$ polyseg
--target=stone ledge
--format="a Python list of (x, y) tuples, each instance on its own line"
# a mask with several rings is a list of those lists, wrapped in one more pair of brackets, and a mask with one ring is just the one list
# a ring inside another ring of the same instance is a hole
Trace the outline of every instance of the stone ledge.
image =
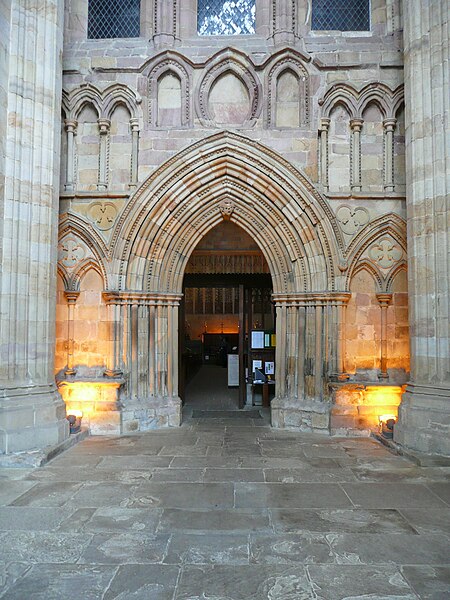
[(442, 455), (423, 453), (407, 449), (394, 441), (385, 437), (378, 433), (374, 433), (371, 435), (394, 453), (405, 457), (412, 461), (419, 466), (424, 467), (450, 467), (450, 457)]
[(43, 466), (55, 457), (89, 436), (89, 432), (88, 428), (83, 428), (78, 434), (71, 434), (69, 438), (57, 445), (53, 446), (49, 446), (41, 450), (15, 453), (9, 454), (0, 454), (0, 467), (5, 468), (34, 468)]

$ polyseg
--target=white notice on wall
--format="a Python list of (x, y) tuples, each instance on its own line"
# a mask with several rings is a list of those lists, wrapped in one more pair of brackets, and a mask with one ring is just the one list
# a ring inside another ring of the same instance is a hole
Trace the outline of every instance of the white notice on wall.
[(252, 372), (255, 373), (255, 369), (262, 369), (263, 364), (262, 360), (253, 360), (252, 365)]
[(274, 375), (274, 362), (272, 361), (266, 361), (264, 367), (265, 365), (265, 374), (268, 375)]
[(235, 387), (239, 386), (239, 354), (228, 354), (228, 387)]
[(252, 349), (263, 349), (264, 347), (264, 331), (252, 331), (251, 334), (251, 345)]

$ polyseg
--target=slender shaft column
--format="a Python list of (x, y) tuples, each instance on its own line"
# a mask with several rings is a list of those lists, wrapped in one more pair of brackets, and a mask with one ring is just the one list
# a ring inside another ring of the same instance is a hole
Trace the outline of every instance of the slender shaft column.
[(394, 191), (394, 134), (396, 123), (396, 119), (387, 119), (383, 121), (384, 131), (384, 190), (388, 192)]
[(323, 320), (322, 316), (323, 306), (319, 304), (315, 306), (315, 358), (314, 362), (315, 388), (315, 399), (322, 399), (323, 379), (323, 364), (322, 360), (324, 352), (323, 343), (323, 332), (322, 328), (323, 324)]
[(297, 4), (291, 0), (272, 0), (272, 36), (275, 44), (289, 44), (294, 43), (295, 39), (297, 18)]
[(351, 119), (350, 124), (352, 133), (351, 140), (351, 187), (352, 191), (361, 191), (361, 139), (360, 139), (363, 123), (363, 119)]
[(139, 123), (138, 119), (131, 119), (130, 123), (132, 139), (131, 167), (130, 180), (130, 187), (136, 187), (138, 180), (138, 162), (139, 140)]
[(104, 374), (108, 377), (121, 377), (123, 373), (122, 336), (123, 336), (123, 320), (120, 315), (123, 311), (118, 294), (106, 292), (103, 296), (108, 308), (109, 336), (109, 355), (107, 358), (107, 367)]
[(65, 291), (64, 295), (66, 299), (68, 308), (68, 327), (67, 350), (67, 366), (65, 370), (65, 375), (70, 376), (76, 373), (73, 362), (74, 350), (74, 308), (80, 293), (79, 291)]
[(74, 138), (76, 134), (76, 130), (78, 124), (76, 120), (65, 120), (65, 126), (67, 137), (67, 153), (66, 176), (66, 180), (65, 187), (66, 191), (73, 191), (75, 186), (75, 175), (74, 146)]
[(387, 366), (387, 314), (388, 308), (392, 301), (392, 294), (377, 294), (376, 296), (378, 301), (380, 305), (381, 313), (381, 345), (380, 366), (380, 370), (379, 379), (388, 379)]
[(14, 0), (7, 4), (11, 12), (6, 34), (9, 38), (6, 57), (10, 67), (1, 85), (7, 88), (6, 120), (2, 135), (5, 152), (0, 164), (4, 169), (4, 186), (0, 190), (0, 254), (1, 258), (0, 279), (0, 454), (37, 449), (62, 442), (68, 435), (65, 407), (56, 389), (54, 371), (56, 284), (56, 243), (57, 233), (61, 123), (61, 104), (63, 1), (59, 0), (42, 0), (38, 3)]
[(108, 140), (110, 128), (110, 121), (106, 119), (98, 119), (99, 132), (100, 138), (99, 165), (99, 177), (97, 187), (100, 190), (105, 190), (108, 186)]
[(321, 119), (320, 134), (320, 173), (321, 181), (323, 188), (325, 192), (329, 190), (328, 165), (329, 155), (328, 139), (329, 135), (329, 129), (331, 120), (327, 118)]
[(406, 131), (406, 192), (408, 231), (408, 280), (411, 356), (411, 379), (404, 394), (394, 435), (399, 443), (419, 451), (450, 455), (450, 348), (449, 331), (450, 309), (450, 158), (448, 138), (448, 124), (450, 120), (450, 99), (448, 67), (450, 61), (449, 38), (449, 11), (448, 0), (417, 0), (403, 2), (405, 63)]
[(177, 35), (179, 4), (179, 0), (165, 0), (164, 2), (154, 1), (154, 23), (153, 40), (156, 46), (170, 46), (174, 45)]

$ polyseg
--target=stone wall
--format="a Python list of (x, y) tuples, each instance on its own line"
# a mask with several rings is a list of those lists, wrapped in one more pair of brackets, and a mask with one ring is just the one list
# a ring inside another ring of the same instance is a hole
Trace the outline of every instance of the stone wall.
[[(393, 382), (404, 382), (408, 366), (404, 316), (397, 305), (406, 289), (393, 293), (398, 272), (406, 267), (406, 248), (404, 183), (403, 72), (399, 2), (372, 1), (371, 32), (311, 32), (309, 2), (257, 0), (255, 36), (197, 36), (195, 2), (141, 2), (141, 38), (86, 41), (86, 9), (74, 0), (66, 4), (66, 33), (64, 53), (63, 134), (65, 177), (61, 191), (60, 270), (66, 290), (78, 292), (87, 265), (96, 265), (108, 289), (127, 292), (127, 302), (134, 302), (128, 293), (149, 285), (146, 291), (179, 293), (182, 289), (162, 288), (166, 273), (150, 278), (146, 266), (166, 264), (158, 248), (168, 243), (142, 219), (135, 207), (147, 205), (148, 215), (171, 237), (179, 226), (180, 235), (167, 249), (180, 248), (166, 267), (170, 270), (194, 250), (201, 237), (192, 236), (195, 209), (182, 204), (189, 190), (194, 199), (196, 186), (204, 186), (195, 203), (205, 202), (205, 216), (194, 226), (203, 227), (203, 235), (219, 221), (208, 214), (217, 209), (253, 236), (266, 257), (277, 294), (287, 285), (291, 293), (312, 292), (312, 308), (307, 308), (308, 299), (295, 297), (294, 308), (286, 308), (284, 295), (279, 313), (287, 319), (287, 351), (278, 358), (286, 363), (287, 373), (297, 364), (297, 372), (289, 374), (284, 395), (291, 394), (290, 409), (307, 397), (310, 408), (318, 401), (321, 416), (330, 397), (326, 384), (332, 374), (345, 373), (345, 361), (354, 381), (390, 377)], [(289, 201), (279, 214), (284, 191), (275, 189), (281, 177), (251, 166), (244, 154), (252, 148), (262, 158), (267, 148), (276, 171), (290, 170), (306, 178), (293, 184), (305, 203), (327, 215), (302, 222), (304, 210)], [(216, 143), (219, 156), (222, 141), (212, 135), (223, 130), (240, 135), (232, 143), (243, 149), (216, 166), (206, 167)], [(174, 164), (199, 164), (204, 155), (205, 166), (192, 167), (195, 174), (174, 185), (168, 174)], [(104, 360), (107, 372), (114, 352), (121, 353), (122, 368), (128, 370), (131, 359), (116, 339)], [(161, 212), (146, 194), (149, 188), (156, 198), (170, 189), (170, 210)], [(347, 331), (339, 307), (348, 297), (320, 296), (355, 290), (347, 310)], [(243, 200), (255, 224), (264, 213), (266, 225), (246, 227), (239, 198)], [(305, 335), (302, 349), (306, 358), (295, 358), (295, 335)], [(314, 342), (314, 336), (324, 336), (329, 327), (331, 351)], [(366, 272), (370, 288), (356, 294), (356, 281)], [(305, 333), (288, 333), (296, 318), (305, 323)], [(280, 414), (279, 423), (300, 423), (305, 415), (289, 419)], [(110, 332), (117, 329), (116, 313), (110, 308)], [(87, 374), (88, 365), (79, 364), (75, 379)], [(74, 332), (77, 328), (80, 296), (74, 308)], [(271, 252), (279, 252), (277, 266), (268, 259)], [(128, 247), (136, 248), (137, 254), (124, 259)], [(345, 357), (345, 337), (353, 355)], [(292, 234), (286, 233), (289, 222), (295, 223)], [(364, 320), (364, 335), (355, 325)], [(223, 179), (222, 191), (211, 191)], [(370, 310), (364, 315), (362, 295)], [(318, 195), (315, 200), (305, 200), (309, 193)], [(387, 338), (393, 333), (399, 336), (397, 342)], [(119, 260), (121, 243), (125, 252)], [(286, 242), (274, 241), (286, 235)]]

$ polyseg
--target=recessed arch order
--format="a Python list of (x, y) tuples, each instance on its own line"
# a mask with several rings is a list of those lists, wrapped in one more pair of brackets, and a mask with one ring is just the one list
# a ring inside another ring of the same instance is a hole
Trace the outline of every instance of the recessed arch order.
[(275, 294), (305, 293), (335, 290), (336, 271), (343, 246), (341, 235), (334, 216), (325, 201), (307, 178), (275, 152), (256, 142), (234, 133), (221, 132), (210, 136), (176, 155), (154, 172), (138, 189), (121, 215), (114, 232), (111, 246), (118, 279), (118, 289), (152, 293), (181, 293), (185, 267), (192, 251), (203, 236), (226, 217), (249, 233), (260, 247), (269, 265)]

